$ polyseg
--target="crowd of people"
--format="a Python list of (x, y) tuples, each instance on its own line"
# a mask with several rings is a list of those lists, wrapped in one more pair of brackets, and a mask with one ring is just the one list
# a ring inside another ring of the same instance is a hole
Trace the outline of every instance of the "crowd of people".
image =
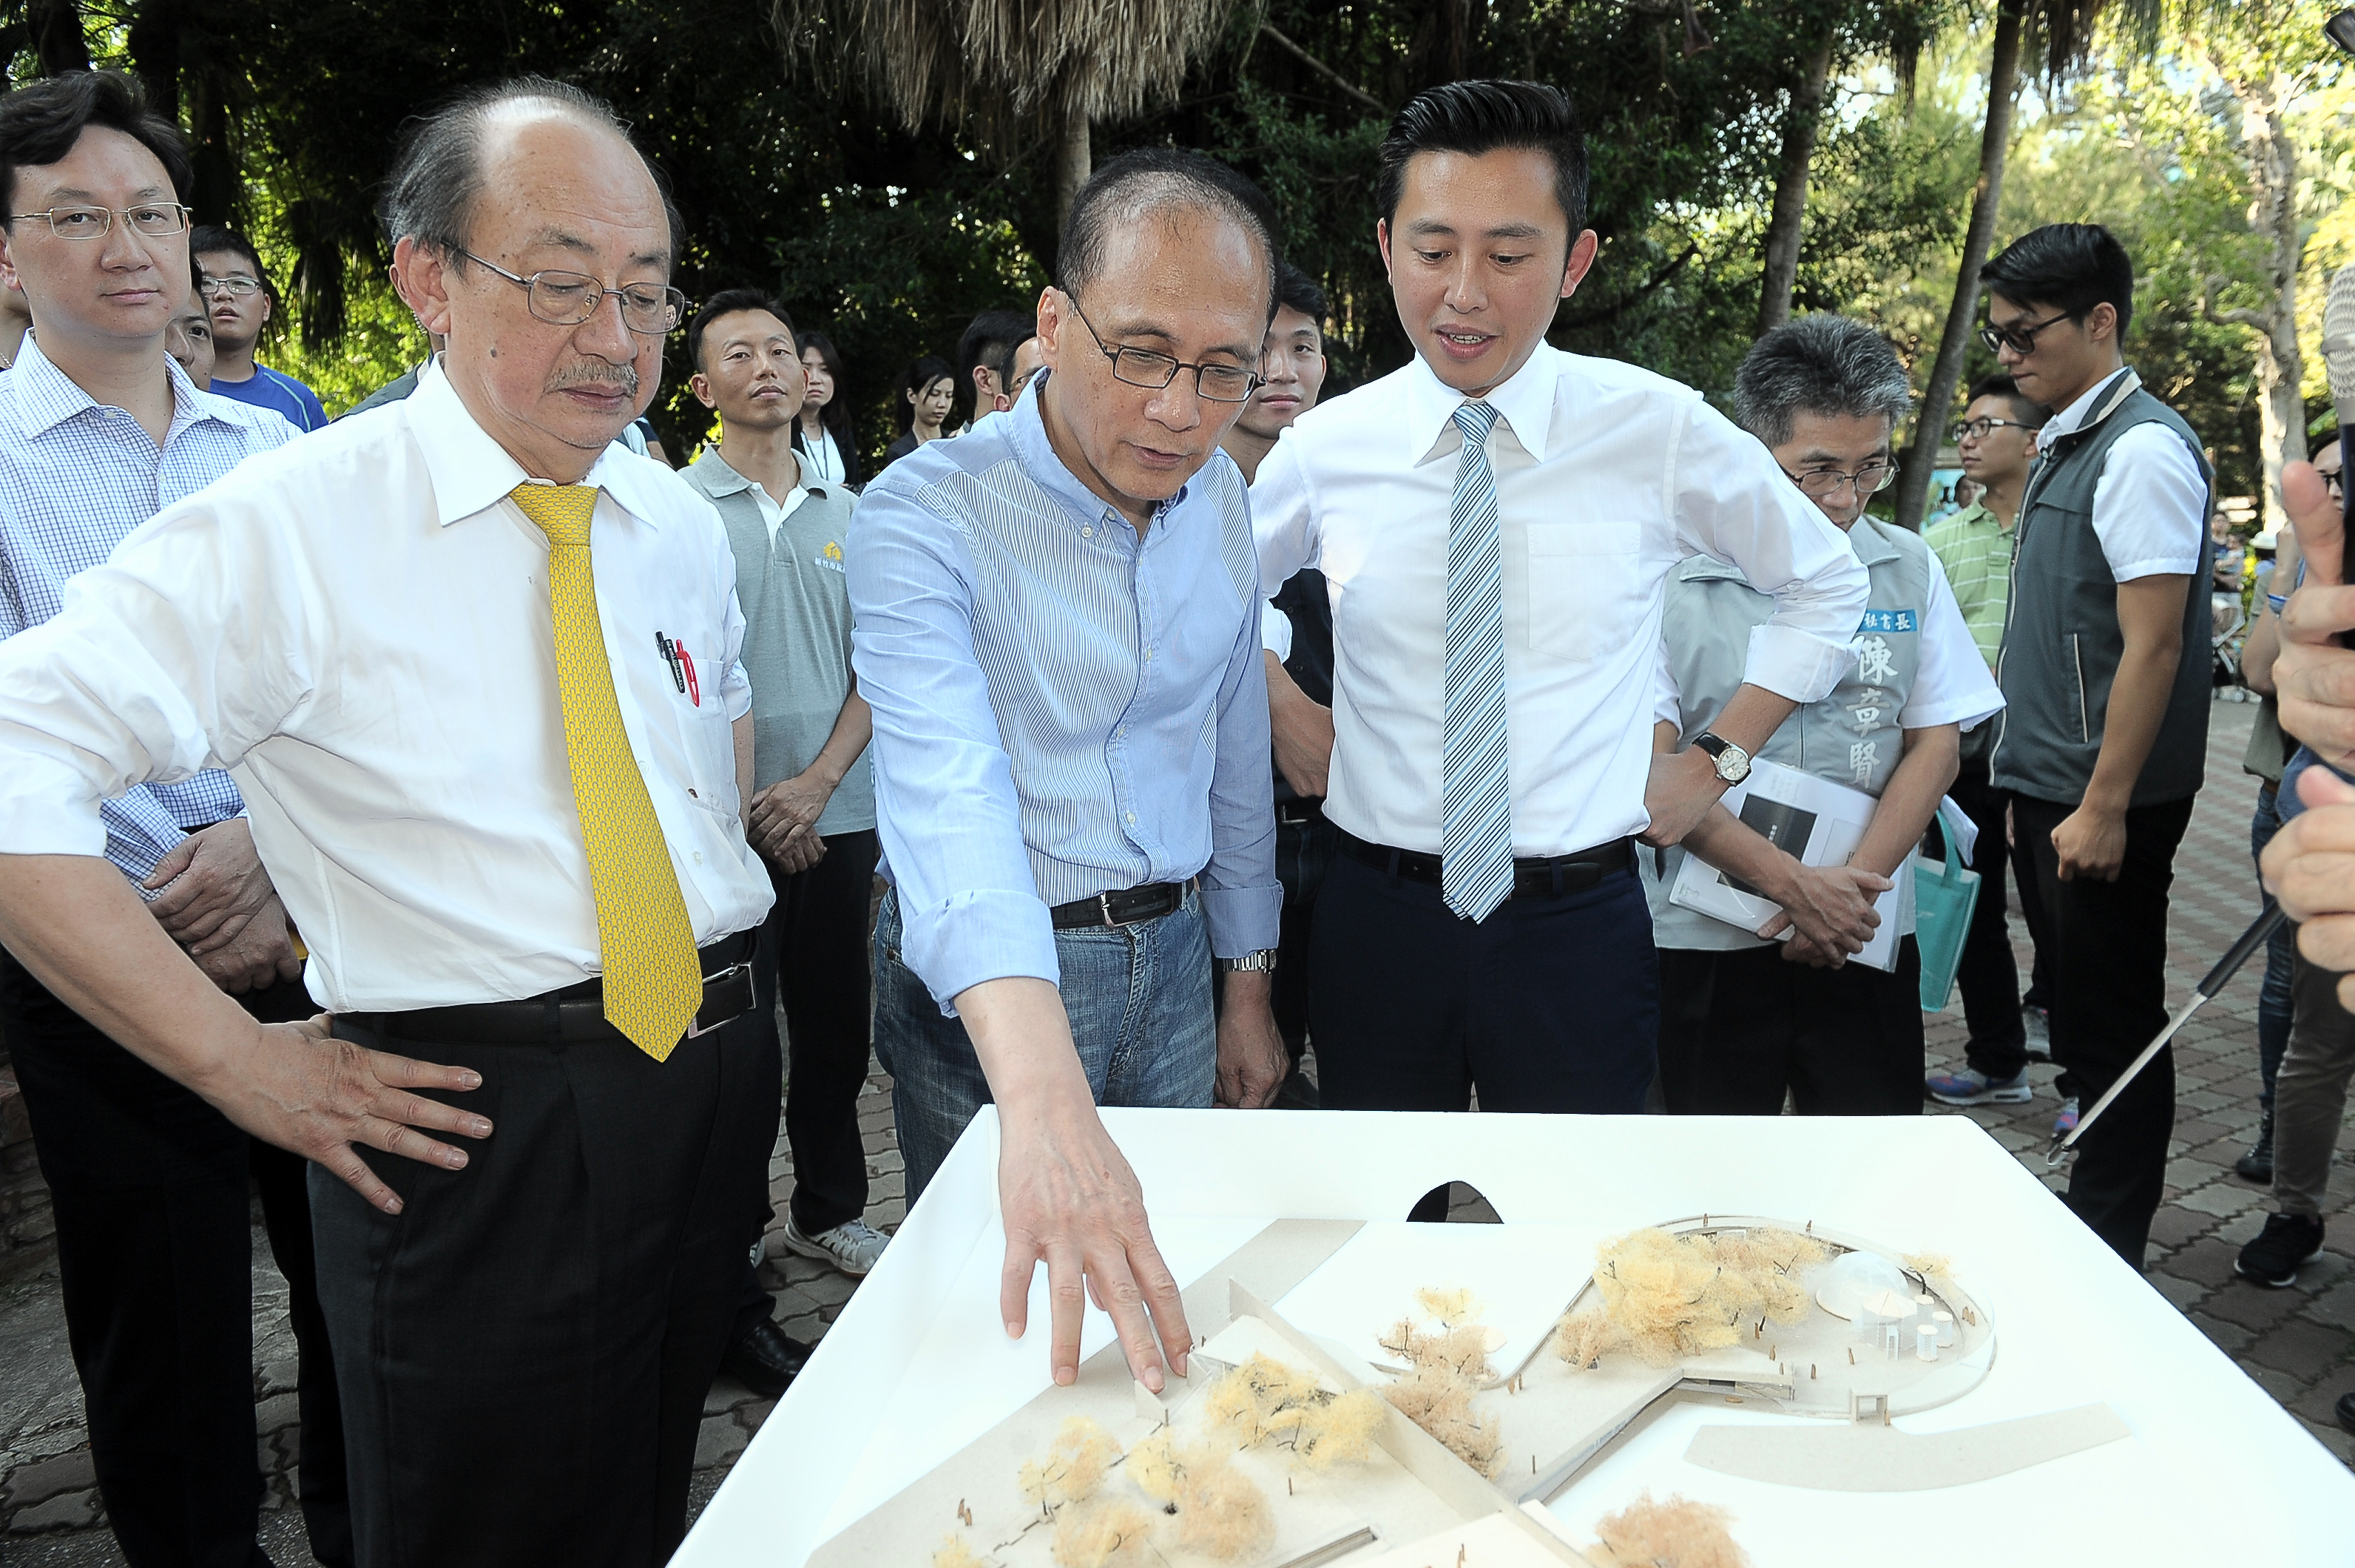
[[(2097, 225), (2037, 228), (1987, 263), (1989, 349), (1956, 434), (1976, 499), (1921, 535), (1871, 515), (1913, 399), (1890, 344), (1849, 318), (1804, 315), (1762, 336), (1740, 365), (1730, 418), (1686, 386), (1545, 341), (1594, 262), (1584, 138), (1562, 93), (1530, 82), (1457, 81), (1408, 102), (1379, 152), (1377, 235), (1413, 358), (1328, 398), (1321, 290), (1283, 258), (1279, 214), (1248, 178), (1197, 152), (1149, 147), (1107, 162), (1078, 191), (1036, 307), (993, 310), (901, 378), (902, 432), (868, 476), (835, 345), (753, 286), (687, 304), (667, 280), (682, 238), (659, 177), (606, 105), (542, 79), (478, 87), (414, 125), (385, 189), (393, 281), (427, 341), (417, 368), (331, 424), (306, 387), (253, 359), (275, 294), (250, 242), (188, 221), (189, 152), (126, 76), (83, 71), (0, 97), (1, 302), (27, 324), (0, 384), (0, 1010), (54, 1200), (67, 1311), (109, 1518), (134, 1565), (255, 1555), (247, 1197), (258, 1179), (302, 1354), (302, 1503), (322, 1563), (660, 1563), (681, 1538), (702, 1398), (718, 1370), (778, 1392), (807, 1360), (758, 1283), (779, 1118), (794, 1162), (783, 1246), (857, 1276), (881, 1256), (856, 1106), (873, 1051), (887, 1071), (911, 1204), (984, 1104), (996, 1105), (1008, 1334), (1046, 1264), (1052, 1375), (1076, 1376), (1083, 1298), (1099, 1304), (1147, 1387), (1192, 1344), (1178, 1288), (1100, 1106), (1848, 1115), (2028, 1100), (2034, 1049), (2062, 1064), (2064, 1126), (2164, 1023), (2167, 890), (2205, 763), (2208, 464), (2196, 436), (2126, 366), (2132, 261)], [(2288, 475), (2311, 589), (2274, 597), (2251, 643), (2250, 683), (2268, 689), (2256, 848), (2305, 930), (2268, 970), (2264, 1144), (2283, 1211), (2254, 1246), (2304, 1261), (2354, 1051), (2336, 966), (2353, 967), (2355, 700), (2334, 504), (2318, 475)], [(2085, 1132), (2066, 1201), (2137, 1269), (2163, 1185), (2175, 1083), (2163, 1055)], [(1935, 822), (1984, 880), (1959, 965), (1968, 1062), (1927, 1072), (1911, 866)], [(1861, 801), (1862, 838), (1826, 864), (1734, 793), (1768, 763)], [(717, 437), (676, 470), (641, 423), (677, 328)], [(1770, 901), (1773, 919), (1739, 925), (1678, 896), (1689, 869)], [(2005, 923), (2009, 876), (2038, 955), (2024, 997)]]

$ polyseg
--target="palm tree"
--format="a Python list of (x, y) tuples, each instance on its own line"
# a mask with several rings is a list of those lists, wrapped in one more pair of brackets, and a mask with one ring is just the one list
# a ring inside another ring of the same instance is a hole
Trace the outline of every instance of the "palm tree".
[(1972, 208), (1952, 301), (1899, 487), (1895, 516), (1901, 527), (1919, 529), (1925, 507), (1930, 477), (1961, 376), (1969, 334), (1976, 321), (1981, 272), (1991, 248), (2017, 97), (2021, 82), (2019, 65), (2027, 40), (2041, 36), (2045, 46), (2045, 75), (2051, 80), (2061, 80), (2081, 64), (2091, 43), (2092, 27), (2106, 0), (1998, 0), (1988, 80), (1988, 102)]
[(1091, 132), (1094, 122), (1135, 116), (1177, 94), (1188, 69), (1218, 40), (1237, 0), (773, 0), (776, 25), (792, 59), (820, 68), (844, 59), (875, 89), (911, 132), (937, 122), (969, 121), (1005, 162), (1011, 149), (1035, 133), (1051, 137), (1058, 221), (1068, 216), (1072, 198), (1092, 170)]

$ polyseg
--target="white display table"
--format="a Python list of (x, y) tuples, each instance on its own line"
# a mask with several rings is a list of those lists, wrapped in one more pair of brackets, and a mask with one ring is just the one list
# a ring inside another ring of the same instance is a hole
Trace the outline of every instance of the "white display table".
[[(1471, 1182), (1507, 1220), (1572, 1228), (1592, 1246), (1624, 1232), (1704, 1212), (1777, 1215), (1953, 1258), (1958, 1277), (2000, 1327), (2000, 1352), (1985, 1384), (1951, 1404), (1896, 1423), (1923, 1434), (2107, 1401), (2135, 1435), (1988, 1481), (1924, 1492), (1863, 1494), (1801, 1490), (1740, 1479), (1686, 1463), (1686, 1445), (1700, 1425), (1800, 1419), (1686, 1403), (1660, 1407), (1550, 1503), (1578, 1539), (1645, 1488), (1724, 1505), (1758, 1568), (1841, 1561), (1980, 1565), (1998, 1562), (2307, 1564), (2355, 1561), (2355, 1477), (1973, 1122), (1960, 1117), (1863, 1119), (1608, 1117), (1109, 1110), (1103, 1119), (1141, 1179), (1158, 1241), (1180, 1283), (1190, 1283), (1278, 1217), (1395, 1220), (1441, 1181)], [(1046, 1273), (1035, 1275), (1028, 1339), (1007, 1341), (996, 1307), (1003, 1243), (996, 1206), (996, 1118), (987, 1109), (965, 1134), (884, 1255), (706, 1509), (673, 1563), (690, 1568), (799, 1568), (812, 1550), (1048, 1387)], [(1112, 1341), (1110, 1319), (1089, 1309), (1082, 1356)]]

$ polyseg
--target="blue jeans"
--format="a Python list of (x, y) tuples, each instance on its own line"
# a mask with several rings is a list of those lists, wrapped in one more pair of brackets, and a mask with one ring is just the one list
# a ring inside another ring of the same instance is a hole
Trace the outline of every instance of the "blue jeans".
[[(1126, 926), (1057, 932), (1061, 993), (1082, 1064), (1099, 1106), (1204, 1108), (1211, 1105), (1217, 1065), (1209, 938), (1198, 893), (1190, 891), (1177, 912)], [(908, 1202), (912, 1206), (978, 1109), (993, 1098), (963, 1020), (943, 1016), (923, 981), (900, 960), (900, 919), (895, 889), (884, 896), (874, 937), (877, 993), (874, 1034), (876, 1054), (894, 1081), (894, 1112)]]
[[(2265, 967), (2259, 994), (2258, 1031), (2261, 1079), (2260, 1105), (2269, 1111), (2274, 1102), (2276, 1075), (2289, 1041), (2293, 1024), (2293, 983), (2296, 927), (2286, 921), (2277, 926), (2267, 941)], [(2281, 827), (2276, 787), (2267, 784), (2262, 787), (2251, 819), (2252, 856), (2258, 859)]]

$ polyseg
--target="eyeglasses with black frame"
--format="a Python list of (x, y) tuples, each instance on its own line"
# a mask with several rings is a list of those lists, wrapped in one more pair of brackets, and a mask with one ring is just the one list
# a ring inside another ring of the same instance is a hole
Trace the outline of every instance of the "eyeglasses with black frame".
[(1966, 437), (1983, 441), (1997, 428), (2012, 428), (2033, 432), (2041, 428), (2040, 424), (1982, 416), (1978, 418), (1957, 422), (1949, 429), (1949, 439), (1958, 443)]
[(95, 206), (61, 206), (40, 212), (7, 215), (9, 221), (46, 219), (57, 238), (74, 241), (100, 240), (110, 232), (115, 217), (122, 216), (141, 237), (162, 238), (185, 232), (191, 208), (180, 203), (143, 203), (122, 210)]
[(593, 277), (565, 271), (544, 271), (527, 276), (516, 274), (461, 248), (456, 254), (527, 290), (527, 307), (535, 318), (550, 325), (579, 325), (592, 319), (608, 295), (618, 299), (624, 326), (643, 336), (663, 336), (677, 327), (683, 315), (686, 297), (678, 288), (640, 283), (606, 290)]
[(2036, 352), (2036, 336), (2048, 328), (2061, 322), (2076, 318), (2084, 314), (2081, 311), (2065, 311), (2027, 326), (2001, 327), (1991, 325), (1979, 330), (1978, 336), (1991, 352), (2000, 352), (2005, 347), (2024, 357)]
[(1884, 459), (1866, 463), (1853, 473), (1827, 468), (1795, 474), (1785, 469), (1786, 475), (1810, 499), (1826, 502), (1843, 489), (1853, 485), (1860, 503), (1885, 488), (1896, 478), (1897, 465)]
[(1098, 347), (1111, 362), (1114, 377), (1124, 384), (1154, 389), (1167, 388), (1180, 370), (1194, 370), (1198, 395), (1205, 400), (1225, 403), (1243, 403), (1264, 380), (1255, 371), (1238, 366), (1183, 362), (1158, 351), (1124, 347), (1116, 348), (1106, 344), (1087, 320), (1075, 297), (1067, 290), (1060, 290), (1071, 303), (1074, 314)]

